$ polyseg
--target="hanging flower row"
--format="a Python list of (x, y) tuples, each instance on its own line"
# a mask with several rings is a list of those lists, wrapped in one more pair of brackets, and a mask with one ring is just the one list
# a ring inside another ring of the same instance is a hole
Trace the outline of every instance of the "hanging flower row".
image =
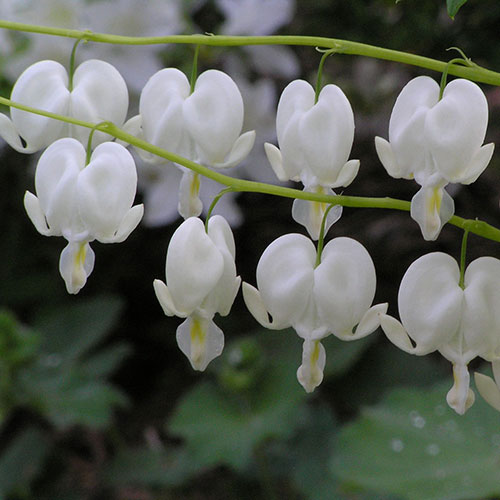
[[(381, 326), (387, 337), (404, 351), (421, 356), (437, 350), (453, 364), (454, 384), (446, 400), (459, 413), (464, 413), (474, 402), (467, 365), (478, 356), (494, 364), (495, 380), (479, 375), (477, 379), (480, 392), (495, 408), (500, 409), (498, 370), (500, 355), (500, 261), (492, 257), (477, 258), (465, 271), (446, 253), (430, 253), (414, 261), (402, 279), (398, 299), (400, 321), (388, 314), (388, 303), (373, 305), (376, 289), (376, 271), (372, 260), (364, 245), (346, 236), (332, 239), (323, 247), (324, 234), (341, 215), (342, 209), (323, 203), (296, 199), (291, 216), (306, 229), (310, 238), (295, 233), (282, 236), (270, 244), (261, 257), (256, 270), (257, 287), (243, 282), (243, 297), (250, 312), (261, 325), (274, 330), (292, 327), (303, 341), (302, 361), (296, 376), (306, 391), (311, 392), (321, 383), (327, 355), (320, 341), (330, 334), (347, 341), (363, 338)], [(242, 96), (234, 80), (219, 70), (207, 70), (191, 82), (176, 68), (163, 69), (152, 76), (141, 92), (138, 114), (127, 121), (128, 90), (118, 71), (105, 61), (87, 60), (70, 75), (55, 61), (42, 61), (27, 68), (12, 88), (12, 101), (95, 124), (108, 121), (155, 146), (216, 170), (240, 164), (254, 146), (255, 131), (242, 132), (244, 112)], [(60, 256), (59, 269), (69, 293), (79, 293), (95, 265), (90, 242), (113, 243), (124, 242), (143, 217), (143, 205), (134, 205), (137, 185), (136, 165), (130, 151), (106, 134), (13, 108), (10, 118), (0, 114), (0, 135), (16, 150), (27, 154), (43, 150), (35, 171), (35, 195), (27, 190), (23, 204), (36, 229), (45, 236), (62, 236), (68, 241)], [(415, 180), (421, 188), (411, 201), (411, 214), (426, 240), (435, 240), (454, 212), (454, 201), (444, 188), (449, 183), (471, 184), (483, 172), (493, 155), (494, 144), (483, 145), (489, 116), (486, 98), (478, 85), (459, 78), (442, 88), (428, 76), (410, 80), (397, 99), (389, 122), (389, 140), (375, 138), (376, 151), (389, 176)], [(234, 238), (228, 222), (218, 215), (201, 222), (200, 176), (177, 163), (182, 175), (179, 191), (179, 213), (185, 220), (174, 233), (167, 250), (165, 281), (154, 280), (154, 290), (165, 315), (185, 318), (177, 330), (177, 343), (195, 370), (202, 370), (223, 351), (224, 335), (212, 318), (229, 314), (242, 281), (236, 272)], [(278, 145), (264, 145), (270, 165), (280, 181), (301, 181), (306, 192), (335, 195), (333, 189), (350, 186), (360, 167), (359, 160), (349, 159), (354, 138), (354, 115), (348, 99), (339, 87), (329, 83), (317, 93), (307, 81), (295, 80), (286, 87), (279, 100), (276, 122)], [(144, 162), (160, 163), (156, 156), (137, 149)]]

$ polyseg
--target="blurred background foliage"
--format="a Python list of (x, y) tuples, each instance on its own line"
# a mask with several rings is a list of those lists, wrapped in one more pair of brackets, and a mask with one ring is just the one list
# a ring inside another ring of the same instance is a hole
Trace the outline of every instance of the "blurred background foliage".
[[(450, 365), (439, 356), (411, 357), (389, 344), (380, 331), (354, 344), (326, 338), (327, 364), (323, 384), (311, 395), (306, 395), (295, 378), (301, 355), (300, 341), (293, 331), (271, 332), (259, 328), (238, 296), (230, 316), (217, 319), (227, 338), (224, 353), (201, 375), (193, 371), (175, 344), (176, 318), (165, 318), (153, 294), (152, 280), (163, 277), (167, 244), (179, 221), (157, 227), (140, 227), (120, 247), (96, 245), (96, 266), (85, 288), (76, 297), (68, 296), (56, 268), (63, 241), (38, 235), (23, 211), (22, 196), (33, 184), (33, 161), (3, 146), (0, 156), (0, 500), (165, 500), (169, 499), (416, 500), (492, 499), (500, 497), (500, 416), (478, 400), (465, 417), (458, 417), (446, 406), (445, 395), (452, 382)], [(478, 64), (500, 71), (499, 35), (500, 3), (496, 0), (470, 0), (457, 11), (464, 2), (425, 0), (296, 1), (294, 15), (274, 32), (344, 38), (447, 60), (449, 47), (458, 46)], [(390, 179), (376, 159), (373, 135), (387, 136), (388, 119), (396, 95), (409, 79), (425, 71), (392, 63), (335, 55), (325, 65), (325, 81), (341, 85), (354, 107), (357, 130), (351, 158), (361, 158), (361, 172), (345, 194), (412, 198), (416, 184)], [(347, 235), (357, 239), (369, 249), (378, 272), (377, 302), (390, 301), (390, 313), (397, 315), (397, 292), (400, 279), (412, 260), (429, 251), (443, 250), (458, 258), (462, 234), (454, 227), (445, 227), (437, 243), (423, 242), (419, 230), (406, 213), (347, 209), (328, 237)], [(255, 268), (262, 251), (273, 239), (288, 232), (303, 232), (290, 218), (291, 201), (255, 194), (241, 194), (236, 201), (244, 219), (235, 230), (238, 270), (244, 281), (255, 283)], [(471, 187), (453, 186), (457, 214), (499, 225), (498, 154), (486, 172)], [(184, 31), (217, 33), (225, 15), (218, 2), (191, 2), (182, 5)], [(224, 67), (227, 52), (249, 65), (248, 54), (241, 49), (204, 48), (201, 52), (200, 68)], [(313, 83), (320, 56), (312, 48), (299, 47), (291, 53), (300, 62), (299, 76)], [(491, 113), (487, 142), (499, 140), (500, 89), (485, 88)], [(159, 53), (162, 63), (190, 71), (191, 49), (179, 45)], [(498, 245), (470, 236), (468, 258), (498, 254)], [(246, 69), (248, 81), (254, 82), (263, 76), (272, 80), (278, 94), (289, 81), (284, 75)], [(15, 35), (13, 50), (22, 54), (29, 42), (23, 35)], [(2, 95), (9, 95), (13, 79), (1, 72)], [(12, 56), (2, 51), (1, 68), (7, 68)], [(471, 369), (484, 368), (476, 361)], [(266, 112), (274, 113), (275, 103)]]

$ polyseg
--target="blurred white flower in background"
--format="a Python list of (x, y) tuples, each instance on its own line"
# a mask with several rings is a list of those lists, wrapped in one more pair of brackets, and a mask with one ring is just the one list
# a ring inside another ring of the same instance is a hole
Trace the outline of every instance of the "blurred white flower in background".
[[(30, 33), (18, 33), (2, 30), (0, 41), (2, 45), (1, 54), (9, 56), (8, 61), (3, 68), (4, 73), (9, 79), (14, 80), (23, 72), (26, 67), (40, 60), (49, 59), (68, 65), (74, 39)], [(83, 0), (4, 0), (0, 3), (3, 20), (54, 27), (74, 29), (83, 29), (83, 15), (86, 4)], [(16, 51), (16, 41), (27, 40), (26, 47)], [(6, 46), (10, 50), (7, 55)]]
[[(221, 11), (225, 18), (219, 30), (220, 34), (229, 35), (244, 35), (261, 36), (270, 35), (291, 22), (295, 11), (295, 0), (216, 0), (216, 6)], [(294, 53), (289, 47), (281, 46), (249, 46), (243, 48), (255, 70), (264, 75), (270, 75), (285, 78), (294, 78), (299, 74), (300, 68), (298, 60)]]
[[(130, 36), (164, 36), (183, 33), (185, 29), (182, 13), (182, 2), (178, 0), (150, 0), (138, 3), (134, 0), (99, 0), (89, 3), (86, 9), (86, 18), (89, 28), (97, 32)], [(131, 91), (139, 93), (151, 75), (158, 71), (163, 66), (158, 53), (166, 49), (162, 44), (137, 46), (88, 43), (86, 47), (92, 57), (102, 58), (114, 65), (121, 72), (128, 84)]]

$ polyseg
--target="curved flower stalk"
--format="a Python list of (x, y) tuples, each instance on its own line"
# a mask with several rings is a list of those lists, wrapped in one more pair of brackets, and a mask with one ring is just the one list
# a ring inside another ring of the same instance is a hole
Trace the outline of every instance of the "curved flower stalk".
[[(347, 98), (340, 88), (332, 84), (323, 87), (316, 103), (314, 88), (304, 80), (295, 80), (286, 87), (281, 96), (278, 105), (276, 125), (279, 148), (269, 143), (265, 143), (266, 153), (273, 170), (281, 181), (291, 180), (303, 182), (305, 191), (334, 195), (332, 188), (347, 187), (354, 179), (359, 169), (359, 160), (348, 160), (353, 143), (354, 133), (354, 118), (352, 109)], [(305, 226), (313, 240), (318, 240), (322, 220), (328, 204), (297, 200), (293, 204), (292, 215), (295, 220)], [(340, 206), (330, 211), (327, 217), (326, 230), (340, 218), (342, 210)]]
[[(66, 69), (58, 62), (46, 60), (34, 64), (26, 69), (16, 82), (12, 90), (11, 99), (16, 102), (62, 115), (94, 123), (110, 121), (119, 126), (124, 123), (128, 108), (128, 92), (125, 82), (117, 70), (106, 62), (94, 59), (86, 61), (77, 67), (72, 78), (72, 86)], [(27, 153), (34, 153), (63, 137), (73, 137), (86, 145), (90, 133), (88, 129), (17, 109), (11, 107), (11, 119), (0, 113), (0, 136), (4, 138), (11, 147), (20, 152)], [(101, 132), (95, 132), (91, 145), (94, 147), (103, 142), (110, 140), (110, 136)]]
[[(226, 168), (234, 166), (247, 156), (254, 144), (255, 132), (251, 131), (241, 134), (243, 122), (243, 101), (237, 86), (229, 76), (219, 70), (208, 70), (201, 74), (196, 81), (193, 92), (186, 76), (176, 68), (166, 68), (152, 76), (141, 93), (139, 109), (139, 115), (130, 119), (125, 128), (132, 133), (143, 138), (150, 143), (194, 161), (213, 168)], [(202, 204), (198, 196), (200, 181), (199, 175), (181, 167), (184, 173), (180, 186), (179, 205), (179, 213), (185, 218), (200, 215), (202, 208)], [(139, 150), (139, 154), (147, 162), (164, 163), (163, 159)]]
[(209, 219), (207, 232), (202, 221), (198, 218), (191, 217), (184, 221), (174, 233), (168, 247), (166, 261), (166, 282), (156, 279), (153, 284), (156, 295), (164, 311), (167, 316), (176, 316), (187, 319), (177, 328), (176, 337), (179, 347), (189, 360), (194, 369), (203, 371), (210, 361), (221, 354), (224, 344), (224, 336), (222, 330), (212, 321), (216, 312), (225, 317), (229, 313), (240, 285), (240, 277), (236, 276), (234, 239), (230, 227), (223, 217), (216, 215)]
[(475, 83), (462, 79), (457, 79), (446, 85), (441, 99), (439, 86), (431, 77), (421, 76), (410, 81), (403, 89), (397, 99), (391, 115), (389, 126), (389, 142), (379, 137), (375, 139), (376, 149), (381, 162), (391, 177), (413, 179), (422, 187), (411, 201), (411, 216), (420, 226), (424, 239), (436, 240), (443, 226), (454, 214), (454, 202), (444, 188), (448, 183), (470, 184), (475, 181), (488, 165), (494, 150), (493, 142), (483, 146), (488, 120), (488, 104), (482, 91)]
[(500, 358), (493, 360), (492, 364), (494, 379), (480, 373), (475, 372), (475, 381), (477, 389), (483, 398), (495, 409), (500, 412)]
[(143, 205), (132, 206), (136, 194), (137, 176), (135, 164), (131, 155), (124, 147), (116, 143), (106, 142), (99, 145), (91, 155), (90, 162), (86, 165), (86, 151), (80, 142), (72, 138), (57, 139), (41, 156), (37, 165), (35, 176), (36, 196), (27, 190), (24, 199), (24, 205), (28, 215), (38, 231), (45, 236), (63, 236), (68, 242), (60, 257), (59, 270), (65, 282), (68, 293), (77, 294), (84, 285), (94, 266), (94, 253), (88, 244), (94, 240), (104, 243), (116, 243), (124, 241), (140, 222), (143, 214)]
[(474, 394), (469, 387), (468, 363), (478, 356), (490, 362), (500, 355), (500, 260), (490, 257), (481, 257), (469, 264), (464, 275), (463, 288), (460, 284), (460, 270), (456, 261), (448, 255), (440, 252), (435, 252), (420, 257), (409, 267), (402, 280), (399, 291), (398, 302), (401, 323), (388, 315), (381, 315), (381, 325), (387, 337), (397, 346), (406, 352), (418, 355), (424, 355), (437, 350), (453, 364), (454, 385), (447, 395), (447, 402), (457, 413), (464, 414), (474, 401)]
[(387, 304), (380, 304), (371, 307), (376, 287), (376, 275), (372, 259), (366, 249), (359, 243), (351, 238), (339, 237), (328, 242), (321, 255), (321, 262), (316, 266), (316, 250), (311, 240), (300, 234), (288, 234), (277, 239), (265, 250), (257, 266), (257, 288), (243, 282), (243, 296), (248, 309), (262, 326), (272, 329), (282, 329), (292, 326), (300, 337), (304, 339), (302, 363), (297, 372), (297, 378), (307, 392), (312, 392), (322, 381), (326, 355), (320, 340), (332, 334), (343, 340), (354, 340), (362, 338), (373, 332), (380, 324), (379, 316), (387, 312)]

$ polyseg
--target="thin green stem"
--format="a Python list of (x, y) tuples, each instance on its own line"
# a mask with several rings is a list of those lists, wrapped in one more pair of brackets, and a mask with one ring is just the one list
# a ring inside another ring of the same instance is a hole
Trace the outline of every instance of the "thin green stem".
[(323, 250), (325, 233), (326, 222), (329, 211), (337, 204), (331, 204), (326, 209), (322, 219), (318, 241), (316, 260), (315, 264), (315, 268), (318, 267), (321, 262), (321, 255)]
[[(28, 106), (0, 97), (0, 104), (12, 107), (65, 122), (103, 132), (131, 145), (183, 166), (199, 174), (240, 192), (254, 192), (295, 199), (300, 199), (357, 208), (391, 209), (405, 211), (410, 211), (410, 202), (388, 197), (384, 198), (337, 195), (329, 195), (305, 191), (276, 185), (268, 184), (231, 177), (212, 170), (195, 162), (151, 144), (124, 131), (110, 122), (96, 124), (70, 117), (60, 115)], [(500, 229), (493, 226), (483, 221), (466, 219), (453, 215), (449, 223), (469, 232), (500, 243)]]
[(335, 53), (334, 49), (330, 50), (328, 50), (324, 52), (323, 56), (321, 58), (318, 68), (317, 78), (315, 90), (315, 103), (317, 103), (322, 87), (322, 78), (323, 70), (326, 59), (326, 58)]
[[(290, 35), (286, 36), (277, 35), (269, 36), (234, 36), (212, 35), (174, 35), (159, 37), (134, 37), (94, 33), (87, 31), (39, 26), (0, 20), (0, 27), (11, 30), (82, 39), (99, 43), (104, 43), (128, 45), (177, 44), (189, 44), (213, 46), (275, 45), (285, 45), (322, 47), (326, 49), (335, 49), (336, 53), (369, 57), (412, 65), (442, 73), (448, 63), (430, 58), (404, 52), (351, 41), (323, 37)], [(452, 65), (449, 70), (450, 74), (475, 81), (500, 86), (500, 73), (477, 66), (467, 67)]]
[(468, 234), (470, 232), (467, 230), (465, 230), (463, 235), (461, 248), (460, 269), (460, 277), (459, 286), (463, 289), (465, 288), (464, 279), (466, 264), (466, 254)]
[(193, 59), (192, 69), (190, 79), (190, 93), (191, 95), (194, 91), (195, 86), (198, 74), (198, 58), (200, 45), (196, 45), (194, 54)]
[(469, 66), (468, 61), (460, 58), (456, 58), (454, 59), (453, 59), (448, 62), (446, 67), (442, 74), (440, 85), (439, 100), (441, 100), (447, 83), (447, 79), (449, 72), (450, 66), (460, 64), (465, 66)]
[(216, 205), (220, 199), (223, 195), (229, 192), (233, 192), (236, 190), (233, 188), (231, 186), (220, 191), (214, 198), (208, 210), (205, 222), (205, 231), (208, 232), (208, 222)]
[(75, 67), (76, 51), (77, 47), (82, 40), (82, 38), (78, 38), (80, 39), (77, 39), (73, 46), (73, 47), (70, 58), (69, 73), (68, 90), (71, 92), (73, 89), (73, 77), (75, 69)]

